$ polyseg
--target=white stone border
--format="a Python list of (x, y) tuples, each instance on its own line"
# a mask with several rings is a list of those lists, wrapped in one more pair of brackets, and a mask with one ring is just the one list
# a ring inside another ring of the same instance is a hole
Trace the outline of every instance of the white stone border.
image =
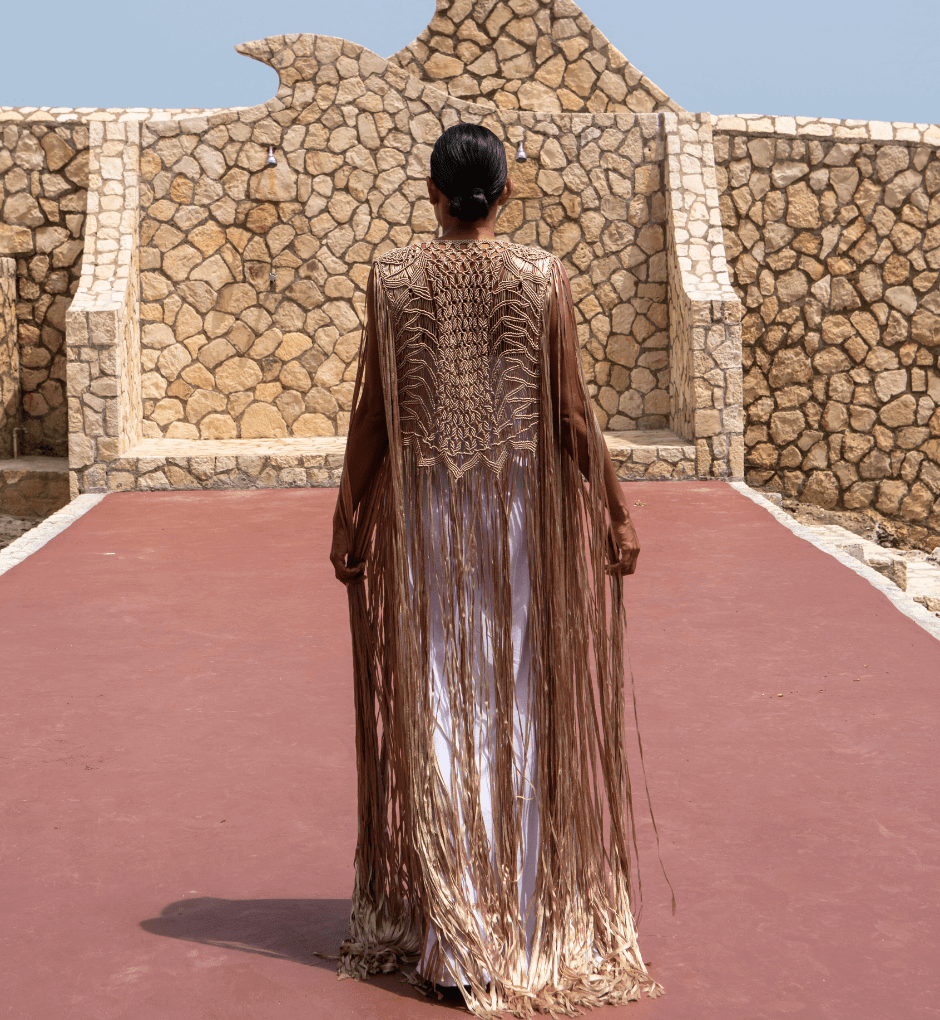
[[(742, 481), (726, 480), (730, 486), (769, 512), (774, 519), (798, 537), (820, 549), (857, 574), (878, 590), (901, 612), (934, 637), (940, 641), (940, 619), (921, 605), (915, 602), (882, 574), (850, 555), (823, 540), (809, 528), (795, 521), (792, 516)], [(0, 576), (42, 547), (108, 496), (108, 493), (79, 495), (68, 504), (16, 540), (0, 552)]]
[(151, 108), (116, 108), (16, 107), (0, 106), (0, 123), (64, 123), (117, 122), (183, 120), (195, 117), (206, 117), (217, 113), (247, 109), (242, 107), (169, 109)]
[(104, 499), (107, 494), (84, 494), (76, 497), (64, 507), (52, 514), (38, 525), (21, 536), (0, 552), (0, 575), (11, 569), (43, 546)]
[(767, 116), (755, 114), (735, 115), (710, 115), (715, 132), (730, 133), (763, 134), (843, 141), (874, 142), (895, 141), (940, 146), (940, 125), (902, 122), (891, 122), (784, 116)]
[(797, 536), (837, 559), (842, 565), (852, 570), (881, 592), (899, 611), (911, 619), (935, 638), (940, 640), (940, 619), (913, 599), (882, 574), (846, 552), (826, 542), (809, 528), (796, 521), (790, 514), (778, 507), (763, 495), (750, 487), (745, 482), (728, 480), (728, 484), (745, 496), (765, 509), (781, 524)]

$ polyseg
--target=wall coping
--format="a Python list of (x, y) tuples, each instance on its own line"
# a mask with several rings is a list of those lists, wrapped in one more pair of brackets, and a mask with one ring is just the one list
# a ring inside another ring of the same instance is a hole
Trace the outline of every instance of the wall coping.
[(762, 135), (796, 137), (850, 141), (894, 141), (904, 143), (940, 146), (940, 125), (891, 122), (784, 116), (769, 116), (752, 114), (734, 115), (720, 115), (704, 114), (711, 119), (714, 131), (721, 133), (743, 132), (752, 135)]
[[(298, 456), (314, 456), (345, 455), (346, 436), (207, 440), (146, 438), (135, 444), (119, 459), (209, 456), (265, 456), (283, 454)], [(604, 432), (604, 437), (611, 450), (623, 450), (650, 447), (694, 448), (694, 442), (679, 436), (668, 430), (638, 430), (626, 432)]]

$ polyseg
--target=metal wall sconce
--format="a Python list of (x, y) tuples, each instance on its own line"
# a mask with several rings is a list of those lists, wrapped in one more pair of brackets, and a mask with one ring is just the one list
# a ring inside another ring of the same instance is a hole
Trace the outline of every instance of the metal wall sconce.
[(523, 127), (523, 134), (516, 153), (516, 161), (520, 163), (525, 162), (528, 157), (524, 150), (523, 143), (525, 135), (525, 130)]
[(273, 146), (269, 146), (269, 151), (266, 160), (266, 166), (273, 167), (277, 165), (277, 161), (274, 153)]
[(277, 274), (276, 269), (272, 267), (269, 273), (268, 277), (270, 289), (274, 291), (276, 284)]

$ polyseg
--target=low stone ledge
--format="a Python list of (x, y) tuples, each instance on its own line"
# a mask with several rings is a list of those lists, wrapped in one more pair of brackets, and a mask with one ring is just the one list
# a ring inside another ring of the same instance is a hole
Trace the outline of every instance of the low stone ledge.
[(301, 487), (333, 487), (339, 484), (345, 450), (345, 437), (204, 440), (144, 439), (125, 454), (107, 464), (107, 491), (135, 490)]
[(22, 457), (24, 458), (0, 460), (0, 513), (21, 517), (46, 517), (69, 503), (68, 458), (42, 457)]
[[(339, 484), (346, 444), (345, 436), (314, 438), (246, 439), (212, 440), (146, 439), (133, 446), (128, 452), (107, 464), (105, 491), (212, 488), (333, 487)], [(695, 444), (665, 429), (604, 434), (619, 478), (623, 480), (681, 479), (695, 477)]]
[(694, 442), (683, 438), (668, 430), (639, 430), (627, 432), (609, 432), (604, 434), (618, 478), (622, 480), (651, 480), (686, 479), (695, 477), (696, 459), (696, 447)]

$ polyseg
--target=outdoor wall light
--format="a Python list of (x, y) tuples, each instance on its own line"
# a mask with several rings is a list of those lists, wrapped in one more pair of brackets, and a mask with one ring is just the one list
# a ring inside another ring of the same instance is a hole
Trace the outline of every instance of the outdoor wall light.
[(273, 167), (277, 165), (277, 161), (274, 153), (273, 146), (269, 146), (269, 151), (266, 160), (266, 166)]
[(521, 163), (526, 161), (528, 157), (524, 150), (523, 144), (525, 132), (523, 128), (523, 135), (520, 140), (516, 155), (516, 161)]

